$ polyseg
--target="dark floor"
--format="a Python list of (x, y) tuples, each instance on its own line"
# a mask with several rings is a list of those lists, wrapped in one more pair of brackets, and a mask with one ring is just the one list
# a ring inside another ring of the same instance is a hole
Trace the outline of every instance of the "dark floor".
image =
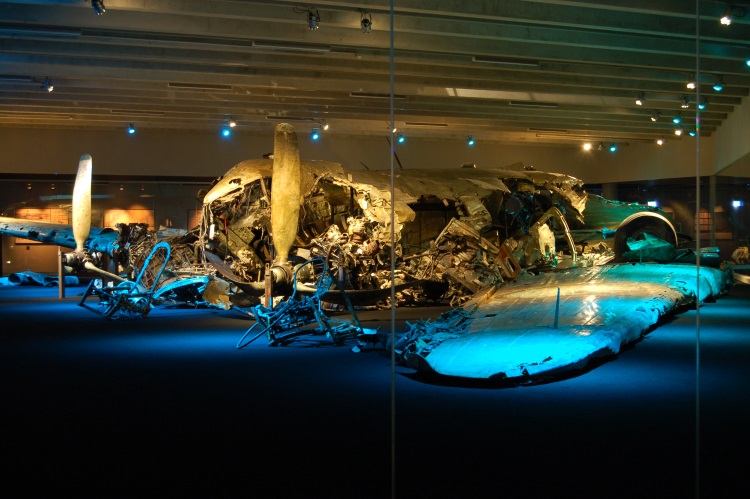
[[(323, 341), (300, 341), (288, 347), (270, 348), (261, 340), (240, 351), (234, 346), (251, 322), (232, 311), (155, 309), (147, 320), (107, 321), (75, 305), (82, 288), (68, 289), (69, 298), (58, 302), (54, 288), (0, 287), (2, 398), (3, 491), (18, 490), (11, 497), (305, 497), (391, 498), (391, 371), (389, 355), (381, 349), (357, 354)], [(750, 486), (748, 463), (750, 404), (750, 286), (736, 286), (727, 297), (701, 308), (700, 439), (696, 439), (696, 312), (682, 313), (615, 358), (582, 375), (548, 384), (510, 388), (447, 384), (412, 376), (410, 368), (395, 368), (395, 491), (398, 498), (455, 497), (695, 497), (696, 440), (700, 445), (700, 485), (702, 498), (744, 496)], [(438, 309), (406, 309), (398, 312), (398, 326), (403, 329), (405, 320), (438, 314)], [(389, 325), (388, 312), (362, 314), (367, 326)]]

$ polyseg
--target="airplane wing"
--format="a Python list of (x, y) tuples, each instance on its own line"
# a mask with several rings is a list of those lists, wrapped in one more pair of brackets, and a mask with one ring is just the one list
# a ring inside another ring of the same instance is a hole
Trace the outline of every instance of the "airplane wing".
[[(416, 325), (396, 345), (408, 365), (422, 371), (463, 378), (532, 381), (540, 377), (583, 368), (590, 359), (619, 353), (621, 346), (639, 339), (666, 314), (693, 302), (695, 295), (702, 301), (725, 291), (730, 283), (726, 273), (713, 268), (701, 267), (698, 287), (696, 266), (675, 264), (622, 264), (575, 269), (536, 276), (529, 274), (497, 290), (472, 312), (469, 307), (448, 312), (433, 322), (422, 322)], [(559, 307), (555, 306), (559, 288)]]
[[(35, 221), (5, 217), (0, 217), (0, 234), (27, 239), (47, 244), (70, 248), (76, 248), (76, 243), (71, 225), (59, 224), (49, 222)], [(86, 240), (85, 247), (92, 251), (108, 252), (111, 246), (117, 238), (118, 232), (112, 229), (91, 227), (90, 235)]]

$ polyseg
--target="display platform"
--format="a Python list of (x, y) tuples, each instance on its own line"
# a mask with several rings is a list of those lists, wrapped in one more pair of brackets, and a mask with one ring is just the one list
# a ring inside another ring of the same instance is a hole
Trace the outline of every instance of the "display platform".
[[(250, 322), (234, 311), (155, 308), (147, 319), (108, 321), (76, 305), (82, 287), (70, 289), (66, 299), (58, 301), (56, 288), (0, 287), (0, 365), (4, 423), (0, 428), (6, 487), (16, 497), (130, 497), (389, 498), (392, 492), (391, 455), (395, 449), (395, 489), (397, 498), (448, 497), (695, 497), (696, 432), (699, 428), (701, 497), (742, 497), (750, 485), (744, 457), (750, 442), (747, 426), (750, 376), (750, 287), (737, 285), (725, 296), (701, 309), (701, 368), (696, 370), (696, 310), (676, 315), (626, 352), (592, 370), (551, 383), (500, 388), (471, 380), (452, 381), (426, 376), (396, 365), (392, 395), (390, 354), (379, 348), (358, 353), (312, 338), (275, 349), (259, 343), (237, 351), (235, 344)], [(411, 308), (398, 311), (397, 329), (405, 332), (406, 322), (436, 317), (444, 310)], [(390, 327), (389, 311), (361, 313), (366, 327)], [(696, 379), (700, 389), (699, 426), (696, 422)], [(395, 414), (395, 439), (390, 429)]]

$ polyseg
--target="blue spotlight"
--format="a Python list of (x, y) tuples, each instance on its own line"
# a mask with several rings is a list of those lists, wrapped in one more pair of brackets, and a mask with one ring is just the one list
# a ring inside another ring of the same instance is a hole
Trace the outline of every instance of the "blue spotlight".
[(317, 128), (313, 128), (311, 134), (311, 139), (314, 141), (318, 141), (320, 137), (319, 129)]
[(136, 129), (132, 123), (128, 125), (127, 129), (127, 133), (131, 135), (135, 134), (136, 133)]
[(717, 81), (713, 86), (713, 90), (717, 92), (721, 92), (723, 90), (724, 86), (724, 82), (722, 77), (718, 77)]
[(226, 138), (231, 136), (231, 129), (228, 127), (224, 127), (221, 131), (221, 135)]
[(397, 142), (401, 144), (402, 143), (404, 143), (406, 139), (403, 135), (399, 133), (397, 136)]
[(617, 145), (615, 144), (611, 144), (609, 148), (609, 151), (613, 153), (617, 151)]
[(682, 120), (682, 117), (680, 113), (679, 113), (671, 120), (676, 124), (680, 124)]
[(475, 143), (475, 141), (472, 136), (468, 136), (467, 139), (467, 145), (469, 146), (473, 146)]

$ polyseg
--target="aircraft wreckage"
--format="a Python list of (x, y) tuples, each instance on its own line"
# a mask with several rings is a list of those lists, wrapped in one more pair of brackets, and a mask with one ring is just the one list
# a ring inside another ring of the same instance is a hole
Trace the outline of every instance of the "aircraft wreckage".
[[(300, 160), (294, 127), (281, 123), (275, 130), (273, 158), (242, 161), (217, 180), (203, 196), (201, 225), (181, 234), (159, 234), (140, 224), (118, 224), (116, 230), (91, 227), (91, 156), (82, 156), (73, 195), (73, 227), (0, 217), (0, 233), (76, 249), (63, 257), (70, 271), (83, 269), (100, 274), (111, 285), (97, 287), (93, 281), (78, 303), (109, 318), (146, 316), (154, 304), (181, 302), (251, 310), (259, 331), (250, 341), (264, 333), (271, 344), (281, 344), (314, 322), (337, 343), (357, 336), (362, 343), (374, 338), (358, 325), (354, 308), (363, 305), (387, 305), (394, 285), (396, 305), (444, 302), (456, 308), (435, 321), (415, 324), (395, 345), (403, 362), (417, 368), (460, 377), (521, 377), (578, 366), (592, 356), (617, 352), (620, 344), (632, 341), (658, 321), (659, 316), (693, 299), (700, 301), (724, 290), (722, 272), (702, 267), (700, 277), (710, 283), (697, 289), (685, 285), (695, 267), (666, 262), (695, 263), (695, 254), (681, 249), (677, 233), (663, 212), (642, 205), (622, 203), (587, 194), (581, 181), (568, 175), (542, 172), (519, 165), (505, 169), (473, 167), (447, 170), (397, 170), (391, 198), (391, 172), (347, 171), (338, 163)], [(345, 305), (355, 318), (352, 326), (333, 326), (323, 309), (329, 304)], [(513, 349), (535, 340), (541, 346), (538, 354), (518, 356)], [(658, 261), (658, 265), (602, 264), (626, 262)], [(560, 299), (551, 305), (548, 294), (559, 289)], [(585, 346), (578, 354), (565, 353), (575, 345)]]

